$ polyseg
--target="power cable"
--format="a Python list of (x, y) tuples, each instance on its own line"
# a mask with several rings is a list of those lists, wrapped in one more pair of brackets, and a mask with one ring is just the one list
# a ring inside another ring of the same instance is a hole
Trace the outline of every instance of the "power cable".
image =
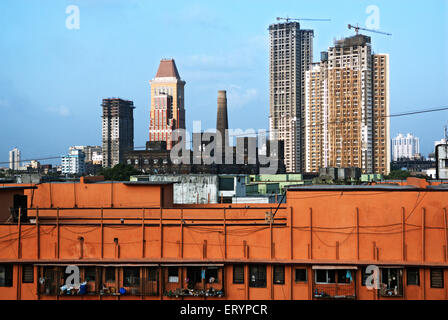
[[(442, 106), (444, 107), (437, 108), (427, 109), (416, 111), (399, 113), (395, 114), (387, 115), (374, 116), (373, 119), (390, 118), (400, 117), (413, 115), (420, 114), (438, 112), (448, 110), (448, 106)], [(359, 118), (354, 119), (348, 119), (340, 121), (328, 122), (326, 124), (340, 124), (352, 122), (356, 122), (362, 120)], [(55, 157), (36, 158), (32, 159), (22, 160), (19, 162), (25, 162), (34, 160), (39, 161), (44, 160), (59, 159), (63, 156), (53, 156)], [(269, 130), (264, 130), (263, 133), (251, 133), (236, 135), (232, 135), (232, 137), (239, 137), (243, 136), (252, 135), (258, 136), (262, 134), (266, 134), (272, 132)], [(319, 126), (325, 124), (325, 122), (321, 122), (314, 125), (308, 126), (302, 126), (306, 128), (309, 127), (314, 127)], [(134, 149), (145, 149), (147, 146), (140, 146), (138, 147), (134, 147)], [(0, 164), (9, 164), (9, 161), (2, 161)], [(184, 142), (193, 142), (193, 140), (188, 140)]]

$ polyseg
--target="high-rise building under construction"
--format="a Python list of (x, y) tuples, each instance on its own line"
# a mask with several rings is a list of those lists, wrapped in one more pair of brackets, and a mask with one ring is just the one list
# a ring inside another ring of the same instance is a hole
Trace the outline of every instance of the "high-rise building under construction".
[(358, 35), (336, 41), (333, 47), (321, 54), (321, 62), (314, 64), (306, 75), (306, 82), (305, 157), (306, 161), (305, 170), (309, 172), (316, 172), (323, 167), (336, 167), (341, 168), (356, 167), (361, 168), (363, 173), (373, 173), (388, 174), (390, 170), (390, 140), (389, 107), (389, 58), (387, 54), (373, 54), (371, 47), (371, 38), (364, 35)]
[(288, 22), (269, 25), (270, 43), (270, 133), (271, 139), (284, 140), (284, 156), (287, 172), (303, 172), (305, 163), (304, 153), (305, 143), (304, 137), (305, 103), (305, 73), (311, 66), (313, 54), (313, 40), (314, 34), (313, 30), (301, 30), (299, 22)]
[(102, 108), (103, 108), (102, 121), (102, 141), (103, 167), (113, 167), (118, 164), (123, 162), (123, 156), (125, 152), (133, 150), (134, 146), (134, 125), (133, 112), (134, 108), (133, 101), (125, 100), (117, 98), (113, 98), (109, 99), (103, 99)]

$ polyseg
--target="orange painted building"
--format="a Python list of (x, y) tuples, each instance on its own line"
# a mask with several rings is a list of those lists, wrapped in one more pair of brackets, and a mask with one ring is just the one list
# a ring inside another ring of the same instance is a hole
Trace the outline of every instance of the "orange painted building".
[[(173, 205), (173, 185), (129, 182), (116, 183), (81, 180), (81, 183), (47, 183), (34, 186), (6, 185), (0, 188), (0, 235), (0, 299), (245, 299), (256, 300), (265, 299), (296, 300), (319, 299), (448, 299), (448, 240), (447, 217), (448, 195), (446, 185), (432, 186), (410, 179), (408, 185), (342, 186), (317, 186), (291, 187), (287, 192), (287, 202), (280, 205), (261, 204)], [(68, 290), (64, 287), (67, 267), (72, 265), (79, 267), (82, 286)], [(372, 265), (379, 267), (379, 289), (369, 290), (365, 283), (369, 273), (364, 269)], [(14, 190), (22, 196), (14, 198), (11, 187), (22, 187)], [(26, 197), (27, 207), (17, 204)]]

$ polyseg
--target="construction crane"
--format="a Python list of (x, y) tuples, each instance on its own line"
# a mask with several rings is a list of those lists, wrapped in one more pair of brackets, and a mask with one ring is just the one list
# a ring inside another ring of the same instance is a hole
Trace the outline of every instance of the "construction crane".
[(392, 34), (384, 32), (374, 30), (370, 29), (368, 29), (360, 27), (359, 27), (358, 23), (356, 26), (349, 24), (348, 27), (348, 29), (355, 29), (356, 35), (358, 35), (360, 29), (361, 30), (371, 32), (382, 34), (390, 36), (392, 36)]
[(284, 20), (285, 20), (287, 24), (290, 21), (331, 21), (331, 19), (314, 19), (298, 18), (299, 19), (292, 18), (286, 17), (288, 18), (276, 17), (277, 21)]

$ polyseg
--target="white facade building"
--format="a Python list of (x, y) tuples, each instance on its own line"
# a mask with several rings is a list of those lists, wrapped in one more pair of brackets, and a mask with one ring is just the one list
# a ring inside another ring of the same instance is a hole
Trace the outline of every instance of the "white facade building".
[(20, 170), (20, 164), (21, 160), (20, 151), (16, 148), (15, 148), (9, 152), (9, 168), (12, 170)]
[(75, 147), (71, 147), (69, 150), (69, 154), (62, 157), (62, 174), (81, 174), (85, 173), (85, 156), (84, 152), (80, 150)]
[(186, 175), (166, 174), (156, 175), (148, 175), (132, 176), (130, 179), (131, 183), (160, 182), (173, 182), (174, 199), (173, 200), (175, 204), (206, 204), (208, 203), (215, 204), (223, 202), (228, 203), (235, 203), (236, 199), (246, 197), (246, 175), (228, 175), (206, 174), (192, 174)]
[(420, 149), (419, 138), (414, 136), (411, 134), (404, 135), (400, 133), (395, 137), (397, 138), (392, 139), (392, 149), (393, 161), (397, 161), (400, 159), (417, 159), (420, 155)]

